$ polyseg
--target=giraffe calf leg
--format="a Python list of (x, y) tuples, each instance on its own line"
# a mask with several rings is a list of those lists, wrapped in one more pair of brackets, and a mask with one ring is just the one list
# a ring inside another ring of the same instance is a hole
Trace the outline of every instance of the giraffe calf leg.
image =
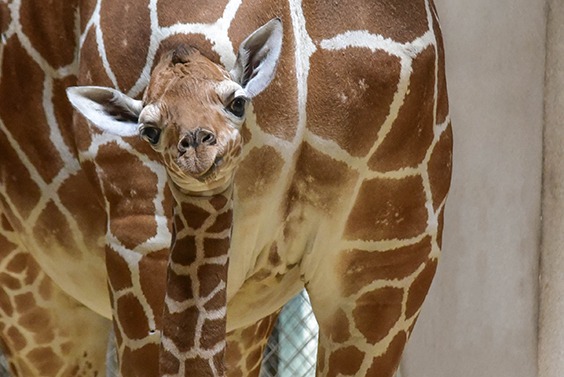
[(39, 265), (29, 253), (18, 245), (14, 234), (4, 217), (0, 214), (1, 225), (0, 232), (0, 265), (2, 266), (0, 276), (0, 337), (2, 349), (8, 361), (11, 376), (36, 377), (49, 377), (104, 376), (107, 343), (110, 321), (93, 312), (66, 294), (41, 270)]

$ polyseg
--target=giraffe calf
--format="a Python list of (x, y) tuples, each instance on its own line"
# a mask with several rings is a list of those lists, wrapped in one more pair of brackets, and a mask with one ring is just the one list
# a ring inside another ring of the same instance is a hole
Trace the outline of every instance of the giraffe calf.
[[(232, 194), (233, 177), (240, 158), (243, 142), (240, 132), (250, 100), (266, 88), (274, 76), (280, 54), (282, 41), (282, 28), (280, 19), (273, 19), (250, 35), (241, 45), (235, 66), (230, 72), (206, 58), (196, 48), (181, 45), (164, 55), (153, 71), (142, 101), (135, 100), (111, 88), (97, 87), (71, 87), (66, 90), (71, 103), (88, 119), (103, 130), (123, 136), (139, 134), (160, 155), (167, 169), (171, 189), (176, 201), (175, 222), (175, 234), (168, 264), (165, 302), (159, 357), (160, 375), (221, 376), (225, 374), (224, 355), (226, 346), (228, 254), (233, 221)], [(210, 223), (214, 229), (213, 234), (207, 234)], [(193, 226), (194, 222), (201, 223), (200, 227)]]

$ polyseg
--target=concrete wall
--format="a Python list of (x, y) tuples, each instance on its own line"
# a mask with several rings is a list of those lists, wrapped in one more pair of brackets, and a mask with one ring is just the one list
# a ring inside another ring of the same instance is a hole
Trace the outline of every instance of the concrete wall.
[(545, 96), (545, 125), (543, 205), (543, 236), (541, 266), (541, 301), (539, 327), (539, 377), (561, 377), (564, 373), (564, 207), (564, 2), (560, 0), (549, 0), (550, 11), (548, 15), (546, 83)]
[(444, 250), (437, 277), (401, 366), (402, 377), (535, 377), (537, 372), (538, 272), (541, 225), (541, 204), (543, 99), (546, 25), (544, 0), (436, 0), (445, 36), (448, 76), (455, 145), (453, 186), (447, 205)]

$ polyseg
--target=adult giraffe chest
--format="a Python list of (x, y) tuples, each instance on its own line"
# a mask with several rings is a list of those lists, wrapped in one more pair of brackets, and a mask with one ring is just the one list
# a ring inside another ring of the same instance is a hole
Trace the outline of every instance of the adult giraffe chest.
[[(297, 40), (285, 45), (286, 50), (281, 62), (282, 77), (291, 77), (287, 85), (274, 81), (263, 97), (255, 99), (255, 107), (261, 119), (251, 119), (245, 133), (248, 141), (236, 179), (236, 203), (229, 296), (238, 292), (230, 307), (231, 313), (245, 313), (244, 308), (239, 311), (234, 306), (256, 307), (255, 302), (271, 310), (312, 280), (324, 280), (324, 295), (339, 291), (341, 254), (343, 250), (354, 249), (364, 242), (380, 242), (385, 249), (394, 249), (427, 229), (431, 231), (436, 225), (425, 209), (430, 192), (425, 193), (424, 171), (436, 142), (433, 130), (435, 121), (444, 121), (444, 113), (437, 115), (434, 101), (436, 60), (435, 35), (431, 20), (432, 9), (423, 3), (399, 4), (412, 7), (410, 17), (402, 20), (403, 11), (385, 2), (376, 3), (366, 11), (374, 16), (373, 20), (362, 20), (362, 31), (348, 19), (336, 20), (331, 12), (320, 4), (306, 2), (303, 6), (303, 18), (291, 17), (289, 21)], [(399, 12), (398, 19), (410, 26), (402, 32), (387, 28), (377, 14)], [(292, 97), (277, 96), (277, 91), (294, 93)]]

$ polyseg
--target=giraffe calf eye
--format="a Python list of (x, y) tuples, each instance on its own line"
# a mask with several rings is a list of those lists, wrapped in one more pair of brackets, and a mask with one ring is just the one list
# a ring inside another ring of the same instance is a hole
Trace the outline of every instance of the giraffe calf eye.
[(148, 142), (153, 145), (156, 145), (159, 141), (161, 133), (161, 131), (159, 128), (151, 126), (144, 126), (139, 131), (142, 138)]
[(232, 100), (227, 109), (234, 115), (239, 118), (243, 117), (247, 100), (243, 97), (237, 97)]

